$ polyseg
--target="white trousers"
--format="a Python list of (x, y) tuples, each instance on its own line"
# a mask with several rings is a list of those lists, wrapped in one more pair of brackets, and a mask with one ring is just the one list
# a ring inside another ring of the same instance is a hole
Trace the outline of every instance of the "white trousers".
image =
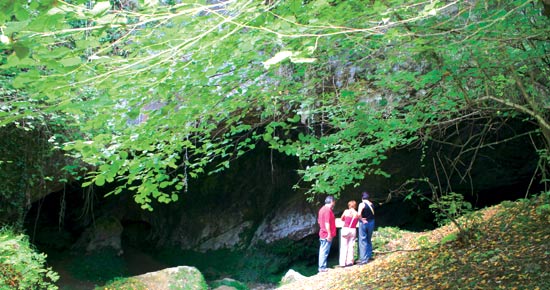
[(354, 248), (356, 237), (356, 231), (349, 237), (346, 238), (341, 236), (340, 243), (339, 265), (343, 267), (343, 266), (352, 265), (354, 262)]

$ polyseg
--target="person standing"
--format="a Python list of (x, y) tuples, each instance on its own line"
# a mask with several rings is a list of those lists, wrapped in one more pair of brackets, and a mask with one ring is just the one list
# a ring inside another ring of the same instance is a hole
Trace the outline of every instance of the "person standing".
[(375, 222), (374, 205), (369, 199), (370, 195), (366, 192), (362, 192), (362, 202), (360, 203), (358, 211), (360, 215), (359, 226), (359, 260), (358, 264), (364, 264), (368, 263), (369, 259), (372, 259), (372, 235), (374, 230)]
[(339, 265), (343, 267), (349, 266), (353, 265), (354, 259), (354, 247), (356, 236), (356, 229), (359, 218), (360, 217), (356, 209), (357, 201), (352, 200), (348, 202), (348, 208), (343, 213), (341, 219), (344, 223), (344, 224), (341, 230), (341, 240), (339, 260)]
[(325, 199), (325, 203), (323, 207), (319, 210), (318, 217), (318, 223), (320, 228), (319, 233), (320, 242), (318, 272), (327, 272), (327, 261), (333, 239), (336, 235), (336, 231), (335, 218), (333, 210), (335, 204), (335, 200), (333, 196), (327, 196)]

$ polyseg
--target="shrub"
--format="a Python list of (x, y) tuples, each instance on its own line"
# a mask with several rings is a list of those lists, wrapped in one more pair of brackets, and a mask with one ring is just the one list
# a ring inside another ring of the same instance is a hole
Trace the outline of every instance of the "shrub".
[(12, 228), (0, 228), (0, 289), (47, 289), (49, 290), (59, 288), (54, 284), (59, 278), (58, 274), (49, 267), (45, 267), (46, 255), (38, 252), (32, 248), (26, 235), (16, 233)]
[(450, 222), (455, 222), (460, 217), (468, 213), (472, 212), (472, 205), (468, 202), (464, 200), (464, 196), (462, 194), (451, 192), (441, 196), (432, 203), (429, 207), (432, 211), (435, 216), (436, 222), (441, 226), (448, 224)]

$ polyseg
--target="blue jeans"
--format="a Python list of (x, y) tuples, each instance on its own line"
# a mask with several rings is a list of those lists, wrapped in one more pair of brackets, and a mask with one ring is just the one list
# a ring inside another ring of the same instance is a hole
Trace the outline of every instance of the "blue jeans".
[(332, 241), (329, 242), (327, 239), (320, 239), (319, 258), (319, 265), (318, 270), (323, 270), (327, 268), (327, 261)]
[(365, 263), (372, 257), (372, 236), (374, 229), (375, 223), (373, 219), (367, 223), (359, 222), (359, 258), (360, 262)]

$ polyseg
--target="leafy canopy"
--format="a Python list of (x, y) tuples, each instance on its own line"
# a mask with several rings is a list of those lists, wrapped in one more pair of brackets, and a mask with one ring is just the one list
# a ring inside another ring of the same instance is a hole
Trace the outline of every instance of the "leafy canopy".
[[(2, 4), (1, 28), (2, 70), (11, 72), (13, 88), (25, 92), (25, 98), (3, 97), (0, 113), (0, 125), (41, 115), (64, 116), (80, 133), (78, 139), (52, 141), (92, 167), (85, 185), (114, 183), (114, 195), (129, 190), (144, 209), (151, 209), (152, 200), (166, 203), (177, 200), (181, 192), (187, 190), (189, 179), (228, 168), (232, 160), (255, 148), (257, 142), (267, 142), (274, 149), (299, 158), (305, 166), (299, 171), (311, 194), (338, 194), (346, 185), (358, 186), (367, 173), (387, 175), (380, 166), (390, 150), (427, 141), (454, 124), (479, 117), (498, 123), (516, 115), (538, 125), (533, 135), (541, 141), (541, 152), (547, 152), (550, 145), (548, 79), (549, 19), (542, 14), (539, 1), (333, 1), (323, 0), (301, 1), (151, 1), (28, 1), (18, 1)], [(540, 162), (544, 171), (549, 167), (547, 159)]]

